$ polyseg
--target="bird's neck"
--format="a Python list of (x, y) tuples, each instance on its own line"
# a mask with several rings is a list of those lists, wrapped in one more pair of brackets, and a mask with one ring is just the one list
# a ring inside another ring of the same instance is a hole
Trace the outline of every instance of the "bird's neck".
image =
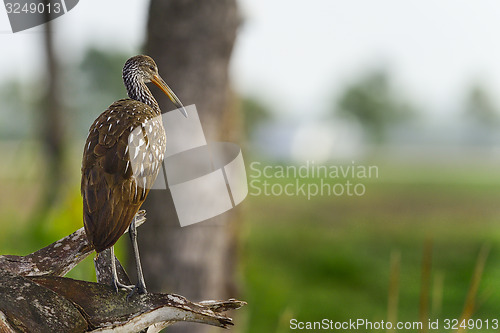
[(141, 102), (151, 107), (156, 113), (160, 114), (160, 109), (158, 104), (149, 89), (146, 85), (143, 80), (129, 80), (131, 81), (126, 80), (125, 83), (127, 89), (127, 93), (130, 98)]

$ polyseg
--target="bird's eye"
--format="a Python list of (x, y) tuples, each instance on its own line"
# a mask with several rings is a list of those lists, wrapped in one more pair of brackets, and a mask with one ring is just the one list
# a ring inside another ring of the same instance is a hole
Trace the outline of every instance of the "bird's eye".
[(149, 66), (149, 69), (152, 71), (154, 71), (155, 67), (154, 69), (154, 66)]

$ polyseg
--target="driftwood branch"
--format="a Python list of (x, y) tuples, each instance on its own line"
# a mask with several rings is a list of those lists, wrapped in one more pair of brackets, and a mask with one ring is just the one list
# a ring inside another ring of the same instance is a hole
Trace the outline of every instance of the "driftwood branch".
[[(180, 295), (148, 293), (127, 298), (128, 291), (116, 291), (108, 284), (110, 280), (109, 251), (103, 251), (95, 262), (98, 283), (82, 281), (61, 277), (93, 252), (87, 241), (84, 230), (80, 230), (46, 247), (26, 256), (0, 255), (0, 332), (137, 332), (145, 329), (149, 333), (156, 332), (178, 321), (191, 321), (226, 328), (232, 325), (232, 319), (222, 313), (242, 306), (246, 303), (233, 299), (226, 301), (212, 301), (192, 302)], [(120, 280), (124, 283), (131, 283), (121, 265), (117, 265)], [(144, 211), (137, 222), (138, 226), (145, 222)]]
[[(94, 251), (87, 240), (84, 228), (81, 228), (73, 233), (39, 250), (25, 256), (7, 255), (0, 256), (0, 268), (22, 276), (41, 276), (46, 275), (63, 276), (67, 273), (87, 257)], [(136, 225), (139, 226), (145, 222), (145, 211), (140, 211), (137, 216)]]

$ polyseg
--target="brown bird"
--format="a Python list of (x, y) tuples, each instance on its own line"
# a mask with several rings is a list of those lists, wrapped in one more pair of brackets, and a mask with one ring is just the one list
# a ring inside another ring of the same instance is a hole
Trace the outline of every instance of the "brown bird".
[[(82, 164), (81, 193), (83, 197), (83, 218), (86, 234), (90, 243), (98, 254), (106, 249), (111, 248), (111, 264), (114, 289), (123, 288), (145, 294), (146, 288), (140, 262), (136, 236), (135, 216), (145, 199), (163, 164), (164, 153), (166, 148), (166, 138), (159, 106), (145, 83), (152, 82), (160, 88), (182, 112), (187, 118), (187, 113), (179, 99), (159, 75), (156, 63), (149, 56), (139, 55), (126, 60), (123, 70), (123, 79), (129, 98), (118, 100), (106, 109), (94, 122), (90, 128), (84, 149)], [(138, 282), (135, 287), (123, 285), (118, 280), (114, 258), (114, 245), (128, 227), (130, 232), (136, 261)]]

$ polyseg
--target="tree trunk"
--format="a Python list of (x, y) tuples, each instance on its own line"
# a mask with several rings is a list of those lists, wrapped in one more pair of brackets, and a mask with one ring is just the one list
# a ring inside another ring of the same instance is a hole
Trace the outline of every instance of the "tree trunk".
[[(207, 141), (219, 141), (224, 134), (220, 132), (232, 126), (228, 126), (222, 119), (235, 119), (226, 115), (234, 111), (228, 79), (228, 67), (239, 21), (236, 0), (152, 0), (150, 5), (146, 51), (157, 62), (160, 73), (185, 105), (196, 104)], [(226, 297), (232, 280), (232, 259), (229, 253), (234, 244), (233, 229), (227, 223), (237, 215), (231, 211), (206, 221), (193, 225), (181, 228), (173, 204), (169, 190), (151, 191), (143, 207), (146, 211), (148, 221), (139, 234), (139, 243), (147, 286), (150, 291), (165, 291), (183, 294), (187, 297), (195, 300), (209, 298), (221, 299)], [(174, 108), (168, 99), (158, 91), (153, 91), (164, 111)], [(185, 328), (181, 325), (169, 329), (169, 332), (194, 332), (192, 326)], [(205, 327), (197, 327), (197, 332), (207, 332)]]
[(45, 86), (46, 88), (41, 105), (39, 127), (39, 135), (42, 143), (43, 157), (46, 163), (45, 173), (42, 185), (42, 190), (39, 201), (32, 217), (35, 229), (41, 228), (42, 219), (48, 210), (52, 208), (57, 199), (64, 175), (64, 130), (63, 126), (64, 122), (64, 117), (62, 95), (62, 82), (61, 73), (54, 40), (53, 22), (50, 19), (50, 13), (44, 11), (45, 19), (43, 38), (43, 46), (45, 53), (46, 63)]

